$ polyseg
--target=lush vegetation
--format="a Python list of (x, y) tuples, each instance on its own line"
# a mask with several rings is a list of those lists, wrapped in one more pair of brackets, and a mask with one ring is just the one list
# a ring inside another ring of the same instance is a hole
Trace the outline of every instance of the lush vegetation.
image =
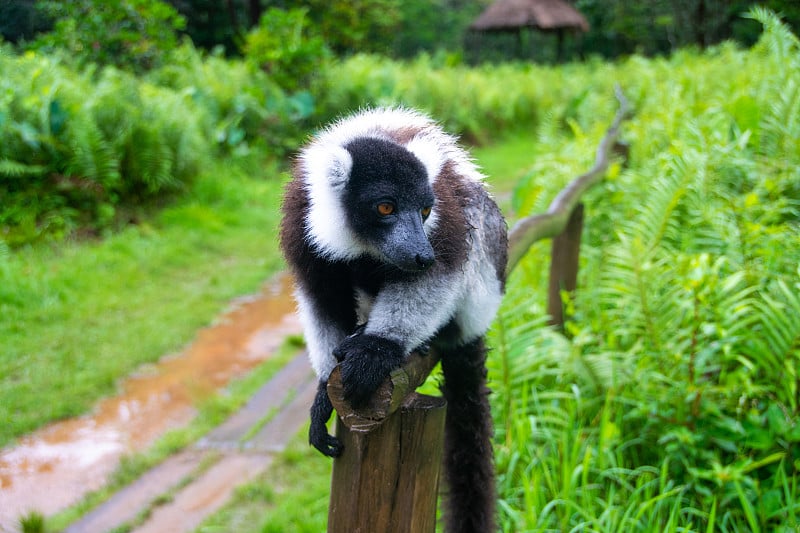
[[(632, 151), (627, 166), (615, 165), (605, 183), (589, 194), (578, 292), (564, 298), (568, 319), (563, 335), (545, 324), (544, 313), (550, 243), (537, 244), (512, 276), (504, 305), (491, 337), (494, 351), (490, 360), (503, 531), (720, 531), (724, 532), (795, 531), (800, 523), (800, 269), (800, 165), (800, 52), (797, 39), (768, 14), (758, 12), (767, 29), (758, 46), (747, 52), (728, 45), (702, 54), (687, 52), (660, 61), (635, 58), (613, 65), (603, 63), (555, 69), (519, 69), (516, 74), (547, 81), (560, 76), (559, 98), (543, 112), (529, 172), (513, 195), (517, 214), (542, 211), (565, 183), (590, 166), (596, 145), (616, 110), (612, 86), (617, 80), (635, 106), (635, 114), (623, 129)], [(208, 522), (208, 530), (274, 531), (271, 524), (293, 524), (294, 531), (317, 531), (324, 527), (325, 509), (309, 512), (307, 495), (325, 499), (327, 469), (316, 472), (294, 465), (305, 472), (295, 491), (266, 477), (247, 488), (229, 508)], [(402, 83), (403, 73), (416, 73), (416, 64), (393, 64), (382, 71), (391, 86)]]
[[(142, 209), (190, 189), (192, 180), (216, 156), (262, 153), (275, 158), (285, 157), (315, 125), (365, 105), (402, 103), (430, 111), (452, 131), (483, 143), (511, 128), (531, 127), (541, 112), (565, 94), (558, 89), (560, 74), (549, 74), (550, 84), (530, 82), (533, 71), (525, 67), (503, 66), (474, 69), (423, 56), (409, 65), (389, 62), (377, 56), (356, 56), (344, 62), (333, 62), (309, 81), (307, 89), (296, 85), (298, 78), (270, 77), (269, 70), (290, 64), (299, 77), (309, 72), (289, 55), (273, 56), (259, 39), (259, 29), (248, 42), (254, 56), (236, 61), (213, 55), (205, 57), (188, 43), (173, 51), (170, 63), (140, 78), (112, 66), (81, 71), (60, 57), (28, 52), (22, 55), (0, 54), (0, 70), (9, 74), (0, 79), (0, 192), (5, 197), (0, 212), (0, 241), (13, 248), (33, 241), (58, 239), (75, 234), (98, 235), (138, 220)], [(500, 78), (519, 87), (512, 94), (491, 80)]]
[(60, 56), (29, 52), (19, 55), (0, 48), (0, 151), (0, 192), (4, 199), (0, 214), (0, 240), (13, 247), (37, 240), (58, 238), (80, 231), (95, 234), (138, 220), (140, 210), (188, 190), (192, 181), (216, 156), (247, 155), (254, 142), (270, 157), (282, 156), (300, 135), (297, 123), (314, 109), (307, 92), (289, 97), (257, 67), (245, 61), (226, 61), (218, 56), (203, 58), (189, 43), (171, 53), (171, 62), (142, 79), (112, 66), (82, 70)]
[[(114, 11), (103, 0), (6, 0), (0, 4), (0, 36), (14, 43), (37, 41), (41, 32), (52, 32), (76, 53), (104, 57), (116, 64), (120, 62), (144, 66), (160, 60), (159, 53), (170, 47), (175, 28), (205, 51), (222, 48), (229, 57), (240, 54), (243, 39), (270, 10), (307, 10), (312, 24), (329, 47), (338, 54), (348, 55), (358, 52), (378, 53), (395, 58), (413, 58), (422, 52), (431, 53), (446, 51), (474, 62), (507, 59), (510, 54), (518, 58), (533, 58), (538, 61), (555, 60), (557, 44), (553, 35), (532, 30), (522, 32), (521, 37), (507, 32), (478, 35), (467, 29), (492, 0), (330, 0), (119, 0)], [(800, 27), (800, 6), (795, 0), (649, 0), (645, 3), (623, 0), (572, 0), (572, 4), (582, 12), (591, 27), (586, 34), (568, 36), (564, 41), (565, 58), (598, 54), (609, 59), (631, 53), (664, 54), (689, 45), (705, 48), (730, 38), (749, 47), (758, 38), (759, 25), (739, 16), (755, 4), (780, 13), (796, 32)], [(128, 53), (140, 56), (144, 61), (128, 61)], [(65, 34), (72, 27), (79, 31)]]
[[(254, 145), (283, 157), (309, 130), (337, 115), (369, 103), (402, 102), (430, 111), (470, 141), (485, 142), (507, 128), (534, 125), (551, 106), (573, 96), (561, 78), (572, 75), (570, 66), (544, 74), (538, 83), (531, 83), (531, 71), (519, 66), (464, 67), (464, 49), (453, 44), (451, 32), (460, 34), (483, 4), (465, 1), (457, 11), (441, 0), (418, 0), (398, 6), (384, 0), (301, 4), (249, 2), (247, 17), (243, 2), (230, 2), (237, 50), (216, 50), (209, 56), (199, 52), (188, 38), (180, 45), (175, 32), (184, 30), (210, 48), (196, 33), (203, 18), (220, 5), (194, 1), (173, 7), (158, 0), (127, 0), (112, 9), (95, 5), (97, 0), (69, 2), (42, 1), (34, 5), (26, 0), (4, 6), (11, 34), (22, 42), (15, 48), (0, 45), (0, 185), (0, 248), (73, 235), (99, 235), (140, 219), (140, 209), (187, 190), (193, 177), (215, 156), (248, 151)], [(596, 41), (610, 36), (627, 47), (613, 53), (625, 53), (648, 41), (661, 50), (660, 39), (676, 47), (703, 33), (706, 45), (732, 33), (746, 0), (729, 6), (715, 0), (695, 0), (697, 10), (680, 0), (663, 0), (635, 10), (623, 2), (584, 0), (579, 7), (608, 34), (587, 36), (596, 52), (604, 48)], [(417, 56), (410, 69), (385, 60), (385, 55), (351, 55), (355, 49), (404, 54), (399, 51), (432, 50), (432, 55)], [(793, 9), (776, 0), (776, 7), (795, 17)], [(678, 20), (689, 11), (695, 14), (692, 24)], [(240, 59), (225, 60), (224, 53), (240, 52)], [(335, 60), (333, 53), (351, 53), (348, 60)], [(29, 33), (13, 34), (14, 21)], [(702, 25), (703, 16), (725, 21)], [(450, 44), (437, 48), (421, 44), (426, 41)], [(434, 30), (446, 20), (447, 32)], [(239, 17), (249, 22), (236, 28)], [(501, 78), (508, 84), (490, 83)], [(537, 50), (542, 43), (529, 42)]]
[(539, 153), (529, 178), (518, 188), (517, 205), (522, 212), (541, 211), (564, 181), (586, 167), (610, 104), (607, 80), (619, 80), (637, 109), (623, 136), (633, 145), (630, 162), (590, 195), (579, 291), (564, 301), (569, 318), (564, 336), (542, 324), (542, 300), (529, 295), (545, 295), (546, 248), (538, 248), (513, 278), (494, 336), (493, 370), (504, 531), (573, 530), (618, 531), (795, 531), (800, 523), (800, 247), (800, 121), (800, 50), (796, 37), (761, 12), (768, 29), (759, 45), (747, 54), (726, 46), (702, 57), (687, 52), (662, 61), (636, 59), (592, 73), (593, 82), (569, 81), (593, 89), (582, 96), (565, 122), (554, 116), (542, 126)]
[(68, 3), (55, 0), (43, 0), (38, 3), (38, 9), (54, 22), (52, 30), (39, 36), (33, 48), (64, 51), (81, 62), (105, 65), (112, 64), (138, 72), (143, 72), (159, 65), (168, 52), (177, 46), (177, 31), (184, 28), (186, 21), (170, 4), (148, 0), (129, 0), (121, 3), (117, 9), (103, 8), (92, 0), (74, 0)]
[[(516, 216), (542, 211), (566, 182), (590, 166), (596, 145), (616, 110), (612, 87), (617, 82), (634, 105), (634, 116), (623, 128), (632, 156), (588, 196), (579, 292), (563, 299), (568, 320), (563, 334), (544, 324), (548, 243), (537, 244), (511, 278), (504, 306), (492, 334), (491, 371), (502, 526), (505, 531), (794, 531), (800, 520), (800, 44), (771, 13), (754, 12), (766, 29), (757, 45), (748, 51), (729, 44), (652, 59), (636, 55), (611, 63), (596, 59), (554, 67), (514, 64), (467, 67), (454, 54), (436, 53), (401, 63), (370, 54), (337, 59), (330, 52), (330, 32), (302, 10), (269, 11), (246, 40), (241, 59), (199, 52), (190, 42), (126, 48), (108, 59), (59, 53), (83, 47), (59, 27), (36, 52), (0, 51), (0, 444), (53, 419), (82, 412), (136, 366), (177, 348), (232, 295), (250, 290), (280, 265), (274, 240), (281, 172), (269, 160), (284, 159), (307, 133), (338, 114), (370, 104), (409, 105), (427, 110), (467, 141), (486, 144), (510, 136), (514, 159), (529, 158), (531, 167), (516, 187), (511, 208)], [(325, 513), (315, 511), (309, 522), (305, 496), (326, 487), (324, 466), (278, 488), (249, 487), (239, 501), (258, 501), (240, 515), (235, 506), (211, 521), (214, 527), (271, 531), (272, 523), (319, 531)], [(150, 23), (181, 26), (173, 11), (158, 11)], [(489, 151), (486, 167), (502, 174), (514, 169)], [(535, 130), (536, 144), (513, 141), (516, 131)], [(114, 19), (105, 24), (109, 46), (118, 41)], [(298, 454), (288, 454), (285, 464), (296, 469)], [(276, 40), (276, 28), (295, 30)]]

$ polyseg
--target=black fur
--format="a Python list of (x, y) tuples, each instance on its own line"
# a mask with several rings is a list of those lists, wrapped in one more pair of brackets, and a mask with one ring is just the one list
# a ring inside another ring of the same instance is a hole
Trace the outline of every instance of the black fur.
[(488, 397), (490, 392), (486, 384), (486, 370), (485, 363), (487, 351), (482, 338), (467, 345), (447, 350), (441, 350), (442, 366), (445, 379), (442, 392), (447, 401), (445, 428), (444, 471), (447, 503), (444, 507), (447, 533), (483, 533), (496, 531), (494, 510), (496, 494), (491, 437), (493, 433), (490, 407)]
[(340, 367), (344, 398), (355, 408), (364, 407), (372, 395), (389, 375), (391, 371), (401, 366), (405, 357), (404, 348), (397, 343), (377, 336), (365, 334), (354, 334), (345, 339), (334, 352)]
[(328, 434), (326, 424), (333, 412), (333, 407), (327, 392), (327, 381), (319, 381), (316, 395), (310, 411), (310, 415), (311, 423), (309, 431), (309, 442), (322, 453), (330, 457), (338, 457), (342, 452), (343, 448), (339, 440)]
[[(359, 138), (345, 146), (352, 156), (352, 169), (345, 191), (343, 203), (347, 208), (348, 221), (359, 236), (377, 249), (389, 264), (403, 271), (414, 272), (425, 269), (434, 262), (434, 251), (423, 230), (423, 218), (420, 213), (421, 209), (434, 205), (434, 195), (422, 163), (403, 147), (383, 139), (371, 138)], [(395, 212), (387, 216), (380, 215), (377, 210), (378, 203), (387, 203), (395, 207)]]

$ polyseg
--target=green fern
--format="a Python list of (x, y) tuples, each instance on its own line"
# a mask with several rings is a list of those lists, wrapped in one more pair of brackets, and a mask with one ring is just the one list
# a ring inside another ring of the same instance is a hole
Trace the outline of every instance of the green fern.
[(764, 374), (764, 379), (769, 382), (773, 379), (780, 393), (777, 399), (792, 413), (800, 412), (800, 398), (798, 392), (800, 361), (800, 282), (796, 279), (791, 285), (782, 279), (776, 279), (769, 285), (768, 290), (753, 302), (752, 308), (754, 315), (749, 322), (749, 328), (740, 330), (740, 334), (744, 337), (742, 344), (743, 357), (747, 357), (753, 368)]
[(777, 61), (785, 66), (797, 68), (800, 64), (800, 59), (797, 54), (800, 47), (800, 41), (775, 13), (761, 6), (753, 6), (745, 16), (756, 20), (765, 27), (759, 45), (765, 47), (770, 54)]
[(764, 119), (762, 135), (764, 153), (790, 153), (800, 151), (800, 74), (796, 73), (792, 75), (787, 73), (782, 90), (773, 96), (773, 100), (768, 107), (768, 112)]
[(66, 137), (66, 148), (69, 155), (64, 171), (66, 175), (88, 180), (103, 192), (113, 189), (118, 183), (120, 178), (119, 167), (119, 160), (112, 147), (103, 136), (96, 124), (89, 117), (77, 116), (70, 121)]
[(0, 160), (0, 176), (8, 178), (22, 178), (32, 176), (39, 176), (48, 171), (48, 167), (41, 165), (36, 165), (24, 163), (9, 159), (4, 158)]
[(160, 133), (155, 127), (143, 123), (134, 128), (127, 146), (122, 168), (125, 181), (125, 190), (137, 195), (149, 196), (162, 190), (177, 187), (179, 182), (171, 176), (172, 160), (173, 155), (169, 150), (168, 146), (164, 143)]

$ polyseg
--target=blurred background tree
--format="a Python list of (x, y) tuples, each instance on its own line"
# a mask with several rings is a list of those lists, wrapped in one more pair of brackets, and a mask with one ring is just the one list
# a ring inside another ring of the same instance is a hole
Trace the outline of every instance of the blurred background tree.
[(125, 0), (118, 3), (100, 2), (96, 0), (73, 0), (69, 2), (58, 0), (46, 0), (35, 3), (36, 9), (53, 23), (52, 30), (39, 34), (33, 44), (37, 48), (62, 49), (78, 61), (103, 65), (111, 64), (138, 72), (149, 70), (160, 64), (163, 56), (177, 46), (177, 32), (185, 28), (186, 21), (171, 5), (158, 0)]
[(244, 40), (243, 50), (247, 59), (265, 72), (282, 88), (289, 91), (294, 91), (308, 85), (314, 73), (320, 69), (321, 63), (329, 57), (330, 52), (317, 26), (313, 26), (308, 16), (308, 10), (304, 8), (295, 8), (287, 10), (272, 7), (260, 16), (259, 25), (249, 32)]
[(754, 21), (741, 17), (752, 5), (762, 5), (782, 15), (795, 30), (800, 26), (800, 4), (792, 0), (651, 0), (647, 2), (628, 2), (624, 0), (577, 0), (572, 4), (586, 16), (593, 28), (583, 37), (582, 48), (609, 57), (637, 52), (649, 55), (668, 52), (682, 46), (695, 45), (704, 48), (727, 39), (733, 39), (745, 45), (752, 45), (760, 33), (760, 25)]
[[(446, 52), (473, 60), (532, 59), (539, 61), (553, 59), (554, 40), (551, 36), (529, 31), (521, 36), (492, 35), (477, 42), (469, 37), (468, 26), (492, 0), (295, 0), (119, 0), (113, 3), (99, 0), (0, 0), (0, 36), (13, 43), (61, 44), (77, 56), (102, 63), (114, 62), (139, 70), (152, 67), (159, 59), (158, 54), (175, 47), (176, 33), (188, 36), (197, 47), (208, 50), (221, 46), (227, 55), (242, 55), (248, 32), (259, 27), (259, 21), (270, 8), (307, 10), (308, 29), (324, 40), (326, 46), (340, 57), (363, 51), (399, 58), (413, 57), (421, 53)], [(572, 4), (585, 15), (591, 26), (590, 32), (565, 41), (565, 57), (582, 57), (592, 53), (608, 58), (637, 53), (648, 55), (665, 54), (683, 46), (692, 45), (704, 48), (731, 38), (749, 47), (760, 33), (759, 23), (741, 17), (752, 5), (759, 4), (778, 13), (796, 33), (800, 28), (800, 2), (793, 0), (653, 0), (646, 2), (629, 2), (625, 0), (571, 0)]]

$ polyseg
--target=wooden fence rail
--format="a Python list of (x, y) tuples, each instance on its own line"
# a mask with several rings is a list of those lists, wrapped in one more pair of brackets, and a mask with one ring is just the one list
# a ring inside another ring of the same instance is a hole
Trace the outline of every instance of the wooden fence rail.
[[(412, 353), (403, 367), (395, 370), (379, 389), (366, 407), (354, 410), (344, 399), (338, 366), (329, 377), (328, 392), (338, 416), (336, 434), (345, 447), (342, 456), (334, 460), (328, 522), (328, 533), (389, 531), (393, 533), (432, 533), (435, 529), (439, 474), (442, 458), (445, 406), (444, 398), (418, 394), (414, 390), (422, 384), (438, 362), (435, 352), (424, 355)], [(580, 200), (582, 194), (602, 179), (610, 163), (612, 151), (627, 156), (627, 147), (618, 142), (620, 123), (628, 117), (629, 104), (617, 87), (618, 112), (599, 145), (594, 166), (569, 184), (556, 196), (546, 213), (522, 218), (509, 232), (509, 259), (507, 274), (511, 273), (532, 244), (541, 239), (553, 238), (548, 309), (553, 324), (563, 328), (562, 291), (574, 291), (576, 286), (580, 240), (583, 223), (583, 207)]]

